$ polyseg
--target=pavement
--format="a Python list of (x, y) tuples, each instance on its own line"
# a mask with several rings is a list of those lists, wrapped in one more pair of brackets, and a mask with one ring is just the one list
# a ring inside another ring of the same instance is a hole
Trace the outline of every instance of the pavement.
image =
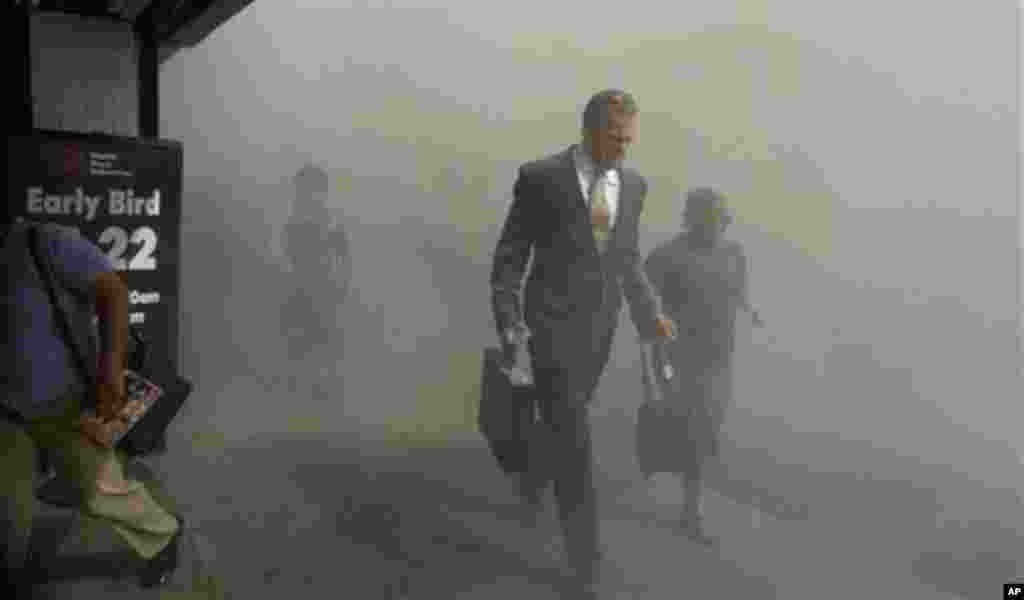
[[(276, 431), (271, 425), (280, 408), (255, 378), (242, 378), (216, 390), (224, 408), (247, 411), (246, 425), (233, 427), (199, 411), (183, 415), (170, 437), (170, 452), (133, 469), (138, 478), (161, 477), (172, 491), (189, 525), (180, 568), (166, 590), (143, 591), (136, 585), (134, 560), (107, 529), (70, 511), (46, 508), (36, 528), (46, 580), (37, 596), (51, 600), (103, 598), (172, 599), (353, 598), (370, 600), (559, 599), (567, 581), (552, 514), (534, 531), (520, 526), (513, 485), (498, 472), (481, 440), (473, 435), (398, 440), (385, 428), (358, 423), (346, 430), (304, 405), (310, 415)], [(601, 599), (756, 598), (788, 600), (835, 599), (984, 600), (995, 597), (1003, 583), (1024, 570), (1024, 546), (1018, 505), (980, 504), (942, 516), (918, 489), (860, 480), (846, 489), (840, 479), (803, 474), (803, 488), (778, 465), (763, 460), (767, 453), (726, 446), (727, 464), (714, 469), (704, 508), (707, 528), (718, 540), (712, 549), (700, 548), (672, 531), (682, 497), (676, 480), (662, 474), (645, 481), (623, 464), (602, 471), (600, 490), (602, 535), (607, 557), (600, 582)], [(621, 414), (594, 418), (596, 452), (621, 458), (632, 447), (618, 439), (631, 425)]]

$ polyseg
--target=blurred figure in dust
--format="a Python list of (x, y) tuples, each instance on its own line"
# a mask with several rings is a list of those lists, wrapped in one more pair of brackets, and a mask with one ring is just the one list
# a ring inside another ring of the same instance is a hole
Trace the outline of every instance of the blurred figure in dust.
[(291, 292), (283, 304), (281, 318), (282, 331), (287, 341), (290, 364), (289, 388), (296, 392), (303, 373), (310, 372), (309, 366), (319, 371), (311, 380), (313, 395), (324, 398), (328, 393), (325, 379), (335, 374), (337, 364), (341, 359), (342, 326), (338, 321), (338, 309), (347, 296), (351, 274), (351, 260), (348, 238), (342, 224), (335, 224), (327, 205), (331, 179), (322, 167), (306, 164), (294, 175), (295, 197), (290, 218), (284, 228), (283, 243), (291, 278), (290, 284)]
[(747, 261), (741, 243), (726, 240), (723, 234), (732, 220), (721, 193), (709, 188), (695, 188), (687, 194), (684, 212), (684, 232), (655, 248), (646, 260), (645, 270), (649, 279), (661, 296), (666, 313), (678, 323), (679, 335), (675, 341), (665, 342), (666, 358), (675, 373), (666, 399), (687, 435), (680, 435), (681, 447), (670, 451), (678, 452), (678, 472), (684, 482), (685, 502), (681, 523), (683, 531), (693, 540), (708, 546), (713, 542), (703, 530), (700, 507), (703, 463), (706, 459), (717, 455), (719, 433), (726, 407), (732, 400), (732, 358), (734, 346), (736, 313), (740, 308), (749, 311), (756, 326), (762, 325), (758, 312), (750, 306), (747, 296)]

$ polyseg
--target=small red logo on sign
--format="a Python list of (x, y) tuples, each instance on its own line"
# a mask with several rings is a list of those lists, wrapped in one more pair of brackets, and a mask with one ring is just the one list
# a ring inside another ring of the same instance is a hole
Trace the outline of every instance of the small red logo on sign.
[(74, 146), (65, 146), (63, 156), (63, 170), (65, 175), (72, 176), (76, 176), (81, 174), (82, 154), (78, 148)]

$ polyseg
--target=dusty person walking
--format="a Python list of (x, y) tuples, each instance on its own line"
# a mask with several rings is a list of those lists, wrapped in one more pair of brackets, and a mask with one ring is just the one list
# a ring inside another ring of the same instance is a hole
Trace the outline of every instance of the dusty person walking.
[(675, 472), (681, 476), (685, 491), (681, 528), (690, 538), (703, 544), (713, 542), (704, 530), (700, 506), (703, 484), (703, 467), (707, 459), (718, 454), (719, 435), (726, 407), (731, 403), (733, 383), (733, 359), (737, 312), (742, 309), (750, 313), (755, 325), (762, 325), (758, 312), (748, 302), (747, 259), (741, 244), (723, 237), (732, 219), (723, 196), (712, 188), (695, 188), (687, 194), (683, 216), (684, 232), (654, 249), (645, 262), (646, 275), (658, 291), (667, 313), (679, 326), (679, 336), (663, 346), (674, 373), (665, 391), (670, 422), (682, 429), (686, 434), (672, 437), (679, 443), (662, 450), (675, 456)]

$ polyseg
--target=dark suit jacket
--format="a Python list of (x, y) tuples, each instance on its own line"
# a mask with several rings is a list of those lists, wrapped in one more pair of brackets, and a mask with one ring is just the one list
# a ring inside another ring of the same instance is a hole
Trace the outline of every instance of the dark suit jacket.
[[(573, 146), (566, 151), (522, 165), (514, 186), (514, 198), (495, 251), (491, 277), (492, 307), (499, 334), (523, 318), (533, 334), (534, 361), (568, 365), (570, 357), (593, 352), (608, 352), (592, 345), (609, 345), (618, 319), (624, 292), (635, 325), (642, 335), (650, 335), (655, 319), (661, 312), (660, 302), (644, 272), (638, 248), (638, 226), (647, 187), (645, 180), (632, 169), (621, 169), (618, 212), (605, 253), (599, 255), (594, 240), (588, 207), (581, 191), (573, 154)], [(532, 264), (527, 275), (527, 267), (532, 256)]]

